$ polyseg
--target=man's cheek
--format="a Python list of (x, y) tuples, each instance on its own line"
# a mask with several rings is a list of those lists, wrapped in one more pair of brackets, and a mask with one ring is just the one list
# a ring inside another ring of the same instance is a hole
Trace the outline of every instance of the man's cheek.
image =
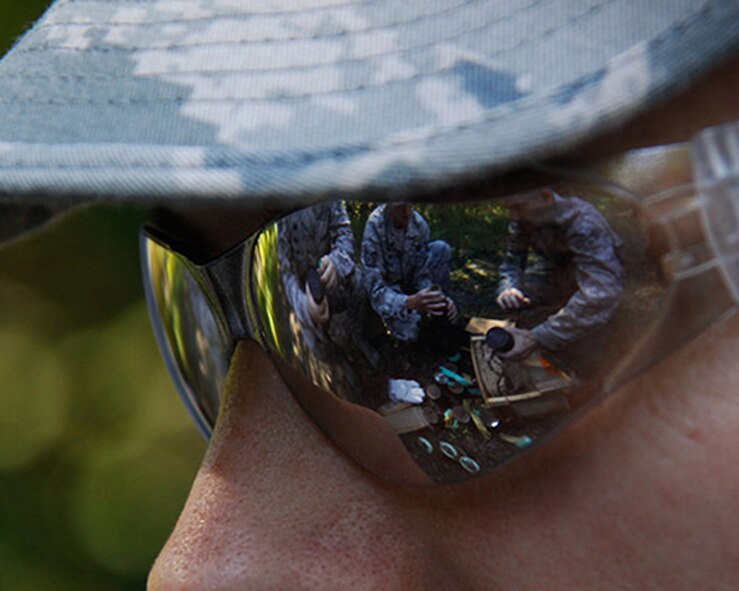
[(676, 438), (675, 445), (682, 439), (698, 446), (703, 446), (720, 456), (722, 452), (730, 453), (732, 448), (736, 450), (739, 443), (739, 436), (728, 437), (729, 432), (739, 433), (735, 428), (739, 419), (739, 366), (736, 362), (739, 357), (739, 318), (735, 317), (723, 324), (715, 326), (638, 379), (632, 387), (631, 401), (643, 418), (642, 422), (644, 431)]

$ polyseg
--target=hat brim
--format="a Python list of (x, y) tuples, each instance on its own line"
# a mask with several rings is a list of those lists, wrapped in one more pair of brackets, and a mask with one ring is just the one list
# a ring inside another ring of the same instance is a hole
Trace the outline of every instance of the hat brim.
[(674, 0), (641, 4), (628, 0), (596, 0), (563, 3), (539, 0), (441, 0), (385, 1), (311, 0), (273, 2), (267, 7), (215, 0), (190, 5), (164, 0), (109, 2), (101, 0), (59, 0), (0, 64), (0, 192), (20, 200), (105, 200), (152, 203), (237, 200), (257, 205), (307, 203), (328, 195), (395, 195), (411, 187), (418, 191), (508, 171), (533, 159), (551, 157), (635, 115), (689, 83), (739, 46), (739, 4), (732, 0)]

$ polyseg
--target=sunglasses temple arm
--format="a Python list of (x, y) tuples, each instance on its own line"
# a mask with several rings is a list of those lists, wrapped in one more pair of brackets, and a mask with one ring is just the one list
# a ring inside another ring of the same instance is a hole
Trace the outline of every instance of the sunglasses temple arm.
[(669, 235), (670, 249), (662, 258), (662, 269), (672, 285), (666, 307), (659, 311), (660, 318), (635, 349), (611, 375), (604, 386), (606, 391), (612, 391), (629, 379), (681, 347), (711, 325), (732, 316), (739, 308), (739, 126), (733, 124), (707, 130), (690, 143), (695, 183), (660, 199), (657, 209), (662, 213), (653, 223), (663, 226)]
[(721, 270), (727, 286), (732, 294), (735, 303), (739, 303), (739, 121), (727, 125), (706, 129), (691, 142), (695, 175), (704, 227), (708, 241)]

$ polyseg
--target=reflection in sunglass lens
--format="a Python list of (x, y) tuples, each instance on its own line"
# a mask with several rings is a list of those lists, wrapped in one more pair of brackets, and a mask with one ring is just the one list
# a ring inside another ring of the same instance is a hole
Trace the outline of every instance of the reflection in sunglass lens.
[(638, 365), (638, 350), (660, 319), (660, 303), (669, 284), (660, 266), (659, 246), (651, 242), (646, 214), (635, 203), (593, 186), (565, 192), (543, 189), (501, 200), (463, 204), (383, 204), (330, 202), (301, 210), (266, 228), (256, 243), (249, 288), (268, 347), (276, 354), (299, 401), (333, 439), (376, 471), (415, 482), (425, 478), (446, 484), (496, 467), (554, 432), (603, 391), (602, 384), (616, 373), (627, 375), (631, 365)]
[(196, 280), (185, 258), (165, 248), (151, 239), (145, 239), (145, 245), (142, 250), (144, 275), (150, 312), (158, 317), (153, 320), (160, 346), (185, 402), (204, 433), (209, 434), (218, 412), (219, 402), (227, 369), (231, 345), (217, 317), (206, 293)]

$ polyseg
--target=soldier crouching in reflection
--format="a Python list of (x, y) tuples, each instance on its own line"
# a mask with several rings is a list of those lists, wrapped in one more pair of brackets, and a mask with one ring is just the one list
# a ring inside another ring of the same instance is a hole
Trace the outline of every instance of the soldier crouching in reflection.
[[(502, 356), (514, 360), (526, 358), (539, 346), (549, 350), (560, 350), (607, 324), (618, 307), (624, 290), (624, 273), (619, 251), (624, 244), (596, 207), (576, 197), (562, 197), (549, 188), (543, 188), (508, 198), (504, 204), (511, 212), (506, 255), (500, 268), (501, 276), (497, 299), (498, 304), (507, 311), (519, 311), (518, 328), (512, 330), (515, 340), (514, 349)], [(530, 264), (529, 253), (534, 254), (535, 264)]]
[[(335, 345), (359, 349), (373, 364), (378, 363), (378, 355), (366, 342), (362, 334), (366, 298), (360, 270), (354, 262), (354, 237), (344, 202), (336, 201), (303, 209), (278, 221), (278, 252), (282, 282), (287, 299), (296, 315), (306, 347), (322, 361), (338, 361), (339, 351)], [(331, 322), (338, 313), (344, 313), (341, 322)]]
[(457, 313), (455, 302), (444, 293), (448, 288), (451, 257), (451, 247), (442, 240), (430, 241), (430, 230), (427, 222), (411, 205), (404, 203), (392, 203), (378, 206), (369, 216), (364, 230), (361, 258), (365, 274), (365, 284), (371, 305), (393, 337), (399, 341), (412, 342), (418, 339), (423, 313), (455, 320)]

